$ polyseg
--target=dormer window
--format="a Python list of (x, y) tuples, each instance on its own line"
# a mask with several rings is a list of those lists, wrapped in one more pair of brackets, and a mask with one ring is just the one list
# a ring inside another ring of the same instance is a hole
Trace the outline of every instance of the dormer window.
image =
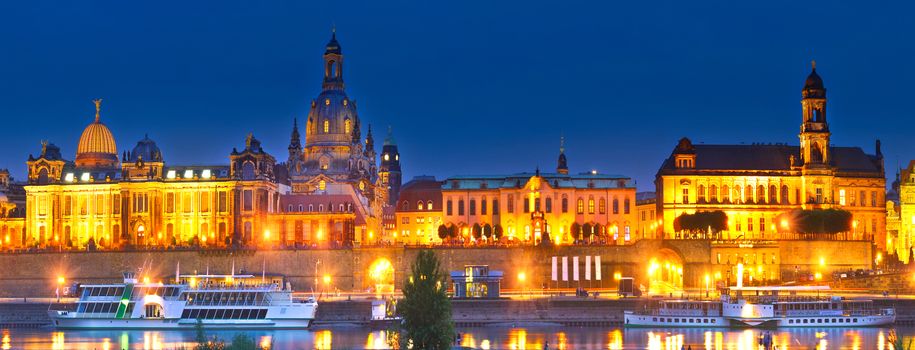
[(676, 168), (688, 169), (695, 168), (695, 155), (691, 154), (686, 154), (682, 155), (675, 155), (675, 162)]

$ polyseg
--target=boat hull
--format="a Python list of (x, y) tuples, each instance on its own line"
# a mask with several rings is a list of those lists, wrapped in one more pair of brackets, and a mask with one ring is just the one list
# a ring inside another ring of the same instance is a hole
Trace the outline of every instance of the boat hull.
[(705, 328), (718, 327), (745, 328), (776, 328), (831, 327), (872, 327), (890, 325), (895, 322), (895, 315), (847, 316), (799, 316), (764, 318), (735, 318), (719, 316), (674, 316), (644, 315), (627, 312), (624, 316), (625, 327), (701, 327)]
[[(179, 330), (185, 329), (189, 330), (197, 328), (197, 320), (183, 319), (126, 319), (104, 318), (70, 318), (52, 317), (52, 324), (58, 329), (72, 330), (79, 329), (85, 330), (90, 329), (94, 330), (105, 329), (126, 329), (131, 330), (154, 329)], [(202, 327), (206, 329), (306, 329), (313, 319), (264, 319), (262, 320), (201, 320)]]

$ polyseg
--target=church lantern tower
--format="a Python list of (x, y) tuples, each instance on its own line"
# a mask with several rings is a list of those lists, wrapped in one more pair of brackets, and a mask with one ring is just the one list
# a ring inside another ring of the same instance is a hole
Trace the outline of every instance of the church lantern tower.
[(567, 175), (568, 173), (567, 159), (564, 153), (564, 137), (561, 137), (560, 142), (560, 153), (558, 159), (557, 167), (556, 172), (559, 174)]
[(389, 126), (388, 135), (383, 143), (381, 158), (381, 164), (379, 168), (379, 175), (382, 186), (387, 189), (388, 195), (387, 203), (394, 206), (397, 201), (402, 182), (402, 176), (398, 148), (394, 139), (391, 128)]
[(802, 93), (802, 109), (803, 121), (799, 136), (800, 140), (801, 162), (806, 167), (820, 167), (827, 166), (830, 162), (830, 154), (829, 150), (830, 140), (830, 134), (826, 117), (826, 91), (822, 78), (816, 73), (816, 62), (812, 61), (812, 72), (807, 77)]

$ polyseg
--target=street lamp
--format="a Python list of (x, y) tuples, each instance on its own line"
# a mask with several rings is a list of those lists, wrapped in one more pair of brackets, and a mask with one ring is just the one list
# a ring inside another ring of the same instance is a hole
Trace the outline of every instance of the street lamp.
[(61, 299), (61, 294), (60, 296), (62, 286), (65, 282), (65, 278), (63, 276), (59, 276), (57, 279), (57, 286), (58, 284), (57, 291), (57, 302), (60, 303)]
[(522, 299), (524, 296), (524, 283), (526, 279), (526, 275), (523, 271), (518, 273), (517, 278), (521, 286), (522, 292)]

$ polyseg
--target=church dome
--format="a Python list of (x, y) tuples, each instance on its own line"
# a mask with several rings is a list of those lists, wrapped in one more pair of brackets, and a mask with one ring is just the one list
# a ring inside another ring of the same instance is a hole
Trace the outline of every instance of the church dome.
[(812, 70), (806, 79), (802, 92), (803, 98), (825, 98), (825, 94), (826, 90), (822, 78), (816, 73), (816, 64), (814, 60), (812, 63)]
[(308, 129), (306, 133), (306, 147), (316, 142), (349, 144), (353, 142), (354, 131), (358, 126), (358, 117), (355, 106), (343, 90), (323, 90), (314, 101), (308, 116)]
[(163, 162), (161, 152), (156, 143), (146, 135), (142, 140), (138, 141), (136, 145), (129, 154), (128, 159), (129, 162), (135, 162), (141, 160), (148, 162)]
[(94, 122), (89, 125), (84, 129), (79, 142), (75, 161), (77, 167), (115, 167), (117, 164), (117, 154), (115, 141), (111, 132), (99, 119), (100, 100), (96, 100), (96, 114)]

